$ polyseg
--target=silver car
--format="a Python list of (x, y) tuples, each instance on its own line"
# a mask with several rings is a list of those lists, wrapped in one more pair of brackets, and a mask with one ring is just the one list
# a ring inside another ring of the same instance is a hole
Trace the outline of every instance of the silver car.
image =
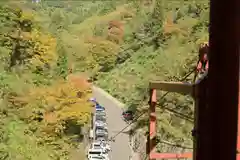
[(107, 144), (107, 140), (106, 137), (102, 137), (100, 136), (96, 138), (96, 141), (100, 142), (104, 144)]
[(96, 131), (98, 129), (106, 130), (107, 131), (108, 130), (107, 126), (96, 125), (95, 127)]
[(107, 142), (108, 138), (108, 135), (102, 134), (104, 135), (95, 135), (95, 139), (96, 141)]
[(104, 112), (96, 112), (95, 115), (98, 116), (106, 116), (106, 113)]
[(106, 116), (95, 116), (95, 121), (99, 121), (106, 122)]
[(96, 122), (95, 120), (95, 126), (107, 126), (107, 123), (102, 121), (97, 120)]
[(95, 130), (95, 134), (98, 135), (108, 135), (108, 131), (105, 129), (101, 129), (99, 128)]

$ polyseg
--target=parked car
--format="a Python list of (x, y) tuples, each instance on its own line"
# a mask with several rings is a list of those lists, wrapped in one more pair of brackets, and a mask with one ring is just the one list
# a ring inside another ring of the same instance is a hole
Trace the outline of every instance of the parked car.
[(105, 108), (99, 104), (97, 103), (96, 102), (95, 107), (96, 111), (105, 111)]
[(99, 108), (96, 108), (96, 112), (101, 112), (105, 111), (105, 108), (103, 107)]
[(108, 127), (107, 126), (103, 126), (97, 125), (99, 126), (95, 126), (95, 130), (100, 129), (107, 131), (108, 131)]
[(104, 112), (105, 114), (105, 109), (101, 108), (102, 109), (96, 109), (95, 112)]
[(89, 160), (110, 160), (104, 156), (93, 156), (90, 158), (87, 159)]
[(91, 148), (95, 149), (99, 149), (99, 148), (104, 150), (105, 152), (109, 152), (110, 150), (110, 146), (106, 143), (104, 143), (100, 141), (96, 141), (91, 144)]
[(107, 126), (107, 123), (102, 121), (97, 120), (97, 122), (96, 120), (94, 125), (97, 126), (103, 126), (103, 127)]
[(95, 116), (106, 116), (106, 113), (102, 111), (101, 112), (97, 112), (96, 111)]
[(104, 154), (108, 154), (101, 148), (97, 149), (93, 148), (90, 148), (88, 151), (88, 156), (87, 154), (88, 158), (91, 158), (95, 156), (104, 156)]
[(106, 128), (100, 127), (96, 127), (95, 129), (95, 133), (98, 134), (99, 132), (99, 134), (103, 133), (108, 134), (108, 130), (106, 126)]
[(98, 135), (103, 136), (108, 136), (108, 131), (103, 129), (96, 129), (96, 133), (95, 131), (96, 136), (100, 136)]
[(96, 134), (95, 136), (95, 140), (99, 141), (103, 141), (101, 142), (105, 141), (105, 143), (108, 139), (108, 134)]
[(99, 121), (106, 122), (106, 116), (95, 116), (95, 121)]
[(88, 160), (110, 160), (108, 155), (107, 154), (105, 155), (94, 155), (88, 158)]
[(97, 142), (93, 142), (90, 146), (91, 149), (102, 149), (101, 142), (95, 141)]
[(98, 141), (102, 143), (107, 143), (107, 138), (104, 136), (105, 137), (101, 136), (97, 136), (96, 139), (96, 141)]
[(129, 111), (124, 111), (122, 114), (124, 120), (126, 121), (130, 121), (134, 119), (133, 112), (134, 111), (127, 110)]
[(89, 160), (106, 160), (104, 156), (92, 156), (87, 159)]

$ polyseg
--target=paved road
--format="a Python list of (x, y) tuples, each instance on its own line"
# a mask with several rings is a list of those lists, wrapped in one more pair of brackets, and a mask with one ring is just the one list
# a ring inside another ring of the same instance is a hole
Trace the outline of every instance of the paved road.
[[(102, 90), (96, 87), (93, 87), (93, 95), (97, 100), (100, 104), (104, 106), (106, 110), (108, 127), (109, 131), (109, 137), (113, 136), (119, 132), (120, 130), (126, 126), (126, 123), (122, 120), (121, 116), (123, 104), (122, 104), (108, 94)], [(125, 133), (121, 133), (116, 137), (115, 142), (111, 142), (111, 146), (112, 152), (110, 152), (110, 160), (129, 160), (129, 158), (131, 154), (131, 149), (129, 145), (129, 136)], [(127, 128), (126, 131), (128, 130)]]

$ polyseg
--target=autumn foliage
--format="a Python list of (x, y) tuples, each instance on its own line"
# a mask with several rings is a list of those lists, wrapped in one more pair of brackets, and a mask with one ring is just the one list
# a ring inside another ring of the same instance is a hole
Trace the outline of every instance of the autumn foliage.
[[(7, 8), (5, 9), (14, 13), (11, 18), (16, 20), (11, 23), (9, 27), (14, 27), (14, 30), (6, 29), (4, 40), (11, 44), (12, 53), (10, 53), (9, 68), (18, 67), (20, 65), (25, 67), (29, 69), (39, 69), (50, 68), (54, 63), (57, 59), (56, 48), (56, 40), (50, 33), (45, 33), (39, 28), (34, 25), (34, 14), (30, 11), (24, 11), (18, 8)], [(6, 19), (9, 18), (9, 15), (6, 15)]]
[(123, 41), (124, 31), (124, 26), (123, 22), (115, 20), (113, 20), (109, 22), (108, 33), (108, 40), (110, 40), (118, 44), (122, 42)]
[(83, 79), (78, 77), (70, 76), (67, 82), (60, 80), (51, 86), (39, 87), (35, 87), (30, 90), (24, 95), (17, 95), (17, 94), (9, 96), (9, 101), (14, 105), (19, 112), (22, 118), (26, 121), (37, 121), (41, 125), (45, 126), (49, 129), (49, 125), (52, 126), (52, 132), (59, 132), (64, 130), (64, 125), (66, 125), (66, 122), (70, 120), (80, 124), (88, 123), (90, 121), (91, 105), (88, 101), (90, 94), (90, 85)]

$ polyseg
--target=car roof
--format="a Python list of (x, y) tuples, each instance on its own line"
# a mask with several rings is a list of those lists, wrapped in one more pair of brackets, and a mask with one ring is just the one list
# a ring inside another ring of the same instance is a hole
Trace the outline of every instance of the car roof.
[(100, 123), (106, 123), (100, 120), (95, 120), (95, 122)]
[(100, 133), (106, 134), (109, 132), (102, 130), (98, 130), (96, 131), (97, 135), (98, 133), (102, 134)]
[(106, 116), (99, 116), (101, 117), (97, 116), (95, 118), (99, 120), (100, 119), (106, 119)]
[(94, 124), (98, 127), (107, 127), (107, 124), (105, 123), (96, 123)]
[(106, 112), (102, 111), (97, 111), (96, 114), (106, 114)]
[(96, 125), (96, 127), (95, 125), (96, 129), (100, 129), (107, 130), (109, 128), (105, 125)]
[(106, 129), (100, 128), (96, 128), (96, 131), (105, 132), (106, 132)]
[(87, 151), (89, 152), (102, 152), (104, 150), (101, 148), (92, 148)]
[(104, 160), (105, 158), (106, 157), (98, 156), (92, 156), (91, 158), (90, 156), (90, 160)]
[(95, 145), (101, 145), (101, 142), (96, 141), (91, 144)]
[(105, 115), (107, 113), (103, 111), (97, 111), (96, 110), (95, 115)]
[(106, 117), (106, 115), (104, 114), (96, 114), (95, 117)]
[(106, 114), (97, 114), (94, 116), (99, 117), (106, 117)]

